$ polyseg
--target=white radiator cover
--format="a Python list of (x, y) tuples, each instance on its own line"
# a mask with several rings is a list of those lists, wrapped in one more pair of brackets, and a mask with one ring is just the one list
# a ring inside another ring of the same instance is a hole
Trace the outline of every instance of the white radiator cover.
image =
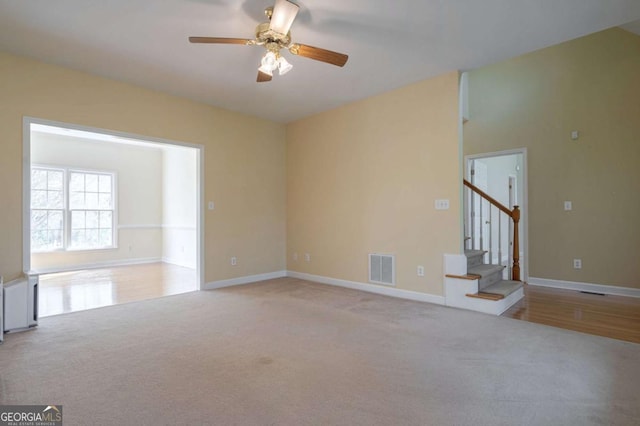
[(10, 332), (27, 330), (38, 325), (38, 275), (30, 275), (25, 278), (12, 281), (4, 284), (3, 295), (4, 299), (3, 326), (3, 332)]
[(0, 277), (0, 343), (2, 343), (4, 339), (4, 292), (3, 277)]

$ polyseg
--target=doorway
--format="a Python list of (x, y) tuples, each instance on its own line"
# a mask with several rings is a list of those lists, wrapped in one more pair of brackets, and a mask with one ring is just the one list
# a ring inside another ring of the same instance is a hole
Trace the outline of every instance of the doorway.
[[(40, 275), (40, 316), (78, 310), (200, 289), (203, 282), (203, 230), (202, 217), (203, 147), (178, 142), (25, 117), (24, 121), (23, 232), (24, 270)], [(180, 277), (178, 285), (167, 277)]]
[[(527, 177), (527, 152), (526, 148), (512, 150), (472, 155), (465, 156), (465, 178), (502, 204), (511, 210), (516, 205), (520, 207), (521, 215), (519, 226), (519, 233), (521, 237), (520, 254), (521, 279), (526, 282), (528, 278), (528, 210)], [(513, 258), (512, 245), (513, 225), (510, 220), (495, 226), (495, 222), (501, 220), (497, 214), (492, 216), (489, 203), (481, 203), (479, 197), (473, 197), (473, 201), (469, 198), (465, 198), (465, 235), (471, 237), (475, 241), (481, 241), (480, 246), (484, 247), (485, 240), (489, 239), (508, 248), (485, 255), (490, 263), (507, 265), (509, 270), (512, 264)], [(501, 229), (509, 230), (501, 233)]]

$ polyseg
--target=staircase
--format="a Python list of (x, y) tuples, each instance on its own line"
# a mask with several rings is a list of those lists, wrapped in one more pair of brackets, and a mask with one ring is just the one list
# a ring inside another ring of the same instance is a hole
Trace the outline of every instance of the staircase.
[(505, 270), (504, 266), (484, 263), (486, 252), (479, 250), (465, 250), (465, 255), (445, 255), (445, 304), (448, 306), (477, 311), (494, 315), (500, 315), (524, 297), (523, 283), (519, 281), (504, 278)]
[[(517, 205), (511, 210), (469, 182), (464, 179), (465, 193), (465, 208), (472, 206), (469, 225), (465, 221), (465, 233), (470, 227), (472, 238), (465, 238), (465, 249), (463, 255), (445, 255), (445, 305), (499, 315), (518, 301), (524, 296), (523, 285), (520, 279), (518, 223), (520, 219), (520, 212)], [(507, 222), (509, 232), (503, 234), (503, 222)], [(488, 230), (483, 234), (486, 223)], [(503, 257), (508, 253), (508, 261)], [(506, 261), (508, 268), (503, 265)], [(487, 213), (483, 217), (483, 210)]]
[(522, 282), (514, 280), (503, 279), (504, 271), (505, 267), (500, 265), (486, 264), (484, 262), (486, 251), (478, 250), (465, 250), (465, 254), (467, 261), (467, 275), (478, 276), (478, 292), (465, 295), (469, 297), (481, 298), (489, 300), (502, 300), (523, 287)]

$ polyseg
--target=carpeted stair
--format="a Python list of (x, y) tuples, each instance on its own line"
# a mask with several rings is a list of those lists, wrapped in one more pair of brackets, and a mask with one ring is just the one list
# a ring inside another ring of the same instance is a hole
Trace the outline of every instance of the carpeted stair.
[(499, 300), (505, 298), (522, 287), (522, 281), (503, 280), (503, 271), (505, 267), (501, 265), (485, 264), (484, 259), (486, 251), (478, 250), (465, 250), (465, 255), (467, 259), (467, 275), (478, 275), (478, 294), (467, 294), (467, 296), (481, 298), (491, 300)]

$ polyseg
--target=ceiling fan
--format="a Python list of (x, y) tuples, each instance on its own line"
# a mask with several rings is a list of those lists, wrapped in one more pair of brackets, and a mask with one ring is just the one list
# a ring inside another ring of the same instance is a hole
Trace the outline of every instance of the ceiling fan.
[(290, 28), (299, 10), (299, 6), (287, 0), (275, 0), (275, 6), (265, 9), (265, 14), (270, 21), (257, 25), (254, 39), (211, 37), (189, 37), (190, 43), (229, 44), (256, 45), (265, 47), (267, 51), (261, 61), (261, 65), (258, 69), (257, 82), (266, 82), (272, 80), (273, 73), (277, 68), (280, 75), (284, 75), (293, 67), (280, 53), (280, 49), (287, 49), (290, 53), (342, 67), (348, 61), (348, 55), (328, 50), (302, 44), (294, 43), (291, 40)]

